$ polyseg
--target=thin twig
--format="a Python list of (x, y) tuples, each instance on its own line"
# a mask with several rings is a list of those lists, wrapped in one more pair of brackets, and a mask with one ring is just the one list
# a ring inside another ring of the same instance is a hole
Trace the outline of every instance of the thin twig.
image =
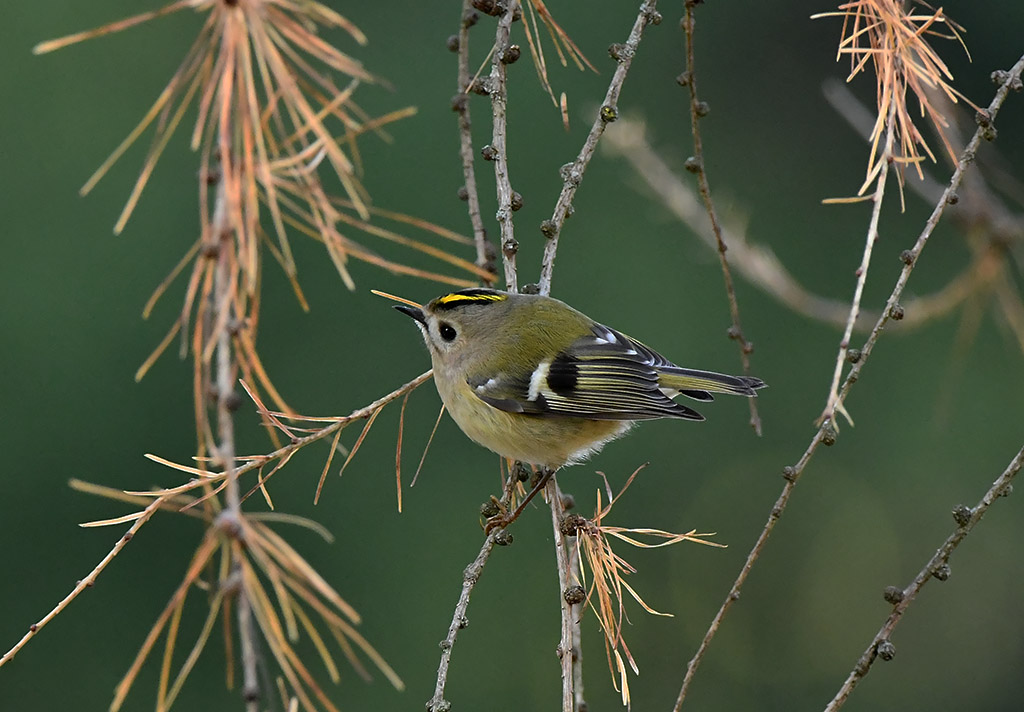
[(20, 650), (54, 618), (58, 615), (75, 599), (84, 591), (92, 587), (99, 575), (150, 518), (156, 512), (165, 506), (166, 502), (172, 495), (167, 495), (153, 500), (141, 513), (131, 526), (101, 561), (84, 578), (77, 582), (72, 591), (41, 619), (30, 626), (28, 632), (9, 650), (0, 659), (0, 667), (13, 659)]
[(838, 431), (838, 424), (835, 418), (836, 411), (840, 412), (852, 426), (852, 418), (838, 402), (838, 391), (853, 329), (859, 314), (861, 301), (868, 274), (873, 248), (878, 238), (878, 228), (888, 175), (888, 170), (893, 158), (893, 148), (895, 137), (896, 102), (891, 102), (889, 108), (884, 149), (881, 156), (875, 189), (872, 199), (873, 205), (861, 263), (856, 271), (857, 280), (842, 338), (840, 342), (826, 406), (821, 417), (822, 421), (831, 420), (834, 428)]
[[(754, 345), (746, 339), (742, 329), (738, 304), (732, 275), (726, 254), (728, 249), (713, 200), (707, 175), (700, 124), (702, 118), (707, 112), (707, 106), (698, 99), (694, 44), (695, 22), (695, 2), (688, 0), (684, 4), (685, 12), (682, 24), (685, 35), (687, 68), (684, 76), (689, 90), (690, 100), (689, 106), (694, 155), (687, 165), (696, 173), (699, 191), (714, 235), (731, 317), (731, 326), (728, 331), (729, 337), (738, 343), (744, 375), (750, 375), (750, 356)], [(755, 398), (749, 398), (748, 403), (750, 414), (750, 425), (758, 436), (763, 432)]]
[[(446, 685), (452, 651), (459, 631), (468, 625), (467, 611), (471, 594), (494, 547), (496, 538), (503, 533), (504, 529), (496, 529), (487, 535), (476, 558), (464, 570), (461, 590), (446, 637), (441, 643), (441, 657), (433, 696), (426, 704), (427, 712), (447, 712), (451, 705), (444, 699), (444, 689)], [(516, 478), (510, 474), (507, 481), (505, 491), (501, 500), (502, 506), (510, 502), (516, 483)]]
[(973, 509), (962, 505), (952, 510), (958, 526), (915, 577), (908, 587), (900, 591), (887, 592), (887, 596), (894, 602), (894, 608), (867, 648), (856, 663), (838, 692), (825, 708), (825, 712), (835, 712), (841, 708), (855, 687), (868, 673), (877, 656), (882, 655), (884, 660), (890, 660), (896, 649), (889, 640), (892, 632), (923, 587), (932, 577), (948, 575), (943, 573), (953, 552), (981, 519), (996, 499), (1009, 494), (1011, 482), (1024, 465), (1024, 448), (1022, 448)]
[(657, 0), (646, 0), (642, 5), (626, 43), (611, 46), (610, 51), (618, 64), (594, 123), (576, 159), (562, 167), (563, 186), (551, 218), (542, 224), (541, 230), (548, 239), (545, 245), (539, 282), (540, 294), (550, 295), (553, 269), (561, 229), (570, 210), (573, 199), (598, 143), (607, 125), (618, 118), (618, 98), (645, 29), (648, 25), (659, 22), (661, 16), (656, 11)]
[(497, 531), (487, 536), (476, 558), (464, 571), (461, 591), (447, 635), (440, 645), (442, 651), (437, 675), (434, 695), (426, 704), (427, 712), (445, 712), (448, 708), (448, 704), (443, 695), (447, 679), (452, 651), (459, 630), (469, 624), (466, 615), (471, 594), (480, 576), (494, 546), (494, 541)]
[[(353, 411), (349, 415), (335, 418), (309, 418), (313, 420), (331, 420), (330, 424), (314, 431), (307, 436), (297, 437), (285, 445), (272, 452), (249, 459), (243, 464), (235, 468), (236, 477), (261, 468), (269, 462), (290, 457), (298, 450), (312, 443), (330, 436), (355, 421), (369, 418), (384, 406), (413, 390), (433, 376), (429, 370), (391, 392), (367, 405)], [(195, 482), (216, 483), (216, 477), (207, 477), (200, 480), (194, 480), (188, 484), (157, 493), (161, 494), (175, 492), (184, 488), (189, 488)], [(181, 465), (174, 468), (187, 472)], [(151, 455), (149, 459), (157, 459)]]
[[(574, 575), (566, 536), (562, 531), (562, 521), (564, 514), (563, 497), (554, 476), (548, 480), (545, 490), (551, 512), (559, 588), (561, 619), (561, 633), (560, 640), (556, 653), (560, 659), (562, 682), (562, 712), (574, 712), (579, 708), (582, 701), (582, 675), (579, 663), (580, 653), (578, 646), (580, 618), (580, 604), (570, 604), (565, 596), (571, 587), (578, 585), (578, 577)], [(580, 688), (575, 687), (580, 682)]]
[[(673, 712), (679, 712), (685, 699), (694, 675), (700, 664), (726, 613), (737, 599), (746, 580), (775, 526), (784, 512), (796, 484), (821, 442), (834, 443), (835, 432), (831, 422), (824, 422), (819, 426), (806, 450), (795, 465), (785, 467), (783, 473), (786, 481), (781, 493), (770, 511), (768, 519), (731, 588), (709, 627), (694, 656), (689, 662)], [(979, 126), (960, 158), (947, 186), (911, 250), (907, 250), (908, 258), (887, 301), (886, 306), (861, 350), (861, 355), (848, 374), (839, 393), (837, 404), (841, 404), (858, 378), (884, 328), (898, 303), (916, 263), (952, 196), (959, 187), (965, 170), (972, 163), (986, 128)], [(1023, 55), (1005, 76), (986, 112), (990, 122), (994, 122), (1013, 82), (1019, 78), (1024, 68)]]
[[(971, 264), (937, 294), (919, 298), (923, 306), (952, 307), (975, 295), (986, 295), (993, 301), (1020, 343), (1024, 345), (1024, 326), (1016, 317), (1024, 307), (1020, 297), (1016, 296), (1005, 302), (996, 286), (1000, 280), (997, 276), (1006, 268), (1013, 269), (1015, 254), (1014, 248), (1024, 238), (1024, 216), (1011, 209), (1003, 198), (989, 186), (983, 173), (993, 173), (997, 182), (1007, 183), (994, 161), (990, 161), (983, 171), (975, 171), (960, 188), (955, 210), (951, 211), (948, 219), (966, 235), (973, 257)], [(823, 87), (825, 97), (837, 112), (857, 131), (870, 139), (872, 119), (867, 108), (862, 105), (845, 84), (837, 81), (827, 81)], [(962, 114), (955, 111), (955, 106), (943, 92), (932, 90), (934, 101), (943, 103), (940, 113), (948, 117), (951, 124), (943, 131), (950, 145), (961, 151), (964, 143), (958, 120)], [(904, 185), (931, 205), (937, 200), (944, 188), (929, 173), (921, 173), (920, 180), (907, 181)], [(908, 303), (908, 317), (921, 324), (919, 310)], [(949, 297), (944, 303), (941, 296)]]
[(516, 10), (520, 8), (519, 0), (509, 0), (505, 11), (498, 20), (494, 48), (492, 52), (492, 65), (488, 89), (492, 105), (492, 136), (490, 157), (494, 165), (498, 208), (496, 214), (500, 229), (500, 242), (502, 250), (506, 290), (513, 293), (518, 291), (516, 264), (518, 243), (514, 236), (513, 213), (513, 196), (508, 167), (507, 134), (507, 73), (504, 58), (510, 43), (510, 30)]
[(453, 107), (458, 115), (460, 146), (460, 154), (464, 179), (464, 195), (473, 232), (477, 256), (476, 265), (493, 272), (494, 266), (494, 258), (493, 249), (488, 241), (481, 214), (478, 187), (475, 174), (474, 161), (475, 157), (472, 138), (470, 110), (467, 91), (472, 80), (469, 67), (469, 31), (472, 25), (469, 18), (474, 11), (469, 0), (464, 0), (457, 39), (458, 43), (458, 62), (457, 93), (453, 100)]
[[(904, 266), (882, 313), (861, 350), (861, 358), (853, 365), (840, 391), (839, 403), (842, 403), (859, 374), (886, 324), (894, 314), (904, 314), (904, 309), (896, 309), (910, 275), (931, 235), (960, 186), (965, 171), (974, 161), (978, 147), (989, 130), (988, 126), (979, 126), (963, 151), (948, 185), (940, 197), (913, 247), (906, 251)], [(1012, 84), (1019, 80), (1024, 69), (1023, 55), (1006, 74), (993, 99), (985, 111), (989, 125), (994, 124), (997, 115), (1007, 96)]]

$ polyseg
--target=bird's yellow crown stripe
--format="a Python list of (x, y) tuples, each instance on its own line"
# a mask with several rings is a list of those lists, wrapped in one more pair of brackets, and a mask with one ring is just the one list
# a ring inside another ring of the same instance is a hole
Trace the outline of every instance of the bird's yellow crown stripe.
[(435, 306), (443, 308), (452, 308), (460, 305), (467, 304), (497, 302), (506, 300), (509, 296), (503, 293), (489, 290), (463, 290), (465, 291), (451, 293), (437, 298)]

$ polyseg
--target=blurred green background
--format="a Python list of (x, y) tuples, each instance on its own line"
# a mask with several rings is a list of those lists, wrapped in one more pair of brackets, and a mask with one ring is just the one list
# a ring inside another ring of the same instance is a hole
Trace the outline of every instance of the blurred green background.
[[(34, 43), (155, 7), (158, 2), (8, 2), (0, 29), (5, 250), (0, 281), (4, 466), (0, 503), (0, 648), (7, 649), (110, 549), (120, 531), (80, 529), (77, 522), (123, 514), (126, 506), (72, 492), (69, 477), (134, 489), (179, 482), (175, 474), (142, 458), (148, 451), (184, 463), (194, 451), (190, 363), (167, 354), (140, 385), (131, 378), (178, 312), (183, 285), (178, 282), (147, 323), (139, 315), (148, 295), (196, 238), (196, 161), (183, 130), (173, 140), (124, 235), (110, 233), (145, 153), (139, 145), (83, 201), (75, 191), (144, 113), (175, 68), (202, 20), (188, 12), (42, 57), (30, 55)], [(886, 333), (847, 404), (858, 425), (843, 428), (836, 447), (817, 453), (755, 572), (708, 654), (690, 695), (691, 709), (821, 709), (889, 613), (882, 589), (907, 583), (953, 528), (952, 506), (975, 502), (1023, 443), (1024, 358), (1001, 318), (984, 300), (980, 325), (960, 359), (952, 354), (962, 325), (959, 311), (915, 331)], [(608, 520), (612, 524), (717, 532), (725, 550), (688, 545), (653, 551), (619, 550), (639, 571), (630, 581), (652, 606), (676, 617), (655, 619), (632, 605), (627, 639), (642, 673), (631, 681), (635, 710), (670, 710), (686, 665), (782, 487), (781, 470), (804, 451), (827, 394), (839, 331), (796, 315), (740, 278), (737, 289), (745, 330), (755, 344), (754, 371), (771, 385), (760, 400), (764, 438), (750, 433), (745, 403), (729, 398), (705, 408), (706, 423), (650, 422), (559, 480), (591, 512), (601, 469), (616, 487), (642, 462), (650, 462)], [(866, 145), (822, 99), (821, 82), (846, 76), (847, 64), (833, 62), (841, 22), (808, 18), (829, 3), (712, 2), (699, 9), (699, 78), (712, 112), (703, 125), (710, 177), (722, 214), (742, 217), (751, 240), (770, 246), (805, 286), (838, 300), (850, 298), (870, 207), (822, 206), (821, 199), (855, 193), (863, 177)], [(477, 506), (497, 489), (497, 460), (443, 421), (419, 481), (395, 512), (394, 453), (398, 408), (386, 409), (344, 478), (330, 477), (319, 507), (310, 503), (327, 447), (314, 447), (293, 460), (271, 487), (279, 510), (314, 517), (336, 534), (333, 546), (300, 528), (283, 532), (365, 618), (362, 630), (409, 686), (398, 694), (380, 677), (367, 686), (348, 669), (331, 695), (343, 710), (420, 709), (432, 693), (439, 652), (466, 565), (480, 548)], [(717, 258), (662, 208), (623, 161), (598, 155), (587, 174), (562, 237), (554, 294), (688, 365), (739, 371)], [(896, 659), (875, 666), (846, 709), (1017, 710), (1024, 695), (1023, 520), (1019, 495), (999, 502), (952, 559), (952, 578), (928, 586), (894, 635)], [(429, 361), (415, 328), (367, 291), (374, 287), (426, 301), (443, 288), (355, 263), (356, 293), (347, 292), (319, 244), (295, 238), (300, 277), (313, 311), (303, 313), (276, 267), (267, 262), (260, 350), (277, 387), (300, 412), (345, 414), (425, 370)], [(390, 128), (394, 144), (364, 139), (365, 184), (378, 204), (467, 232), (451, 97), (455, 89), (455, 57), (444, 46), (459, 21), (459, 3), (346, 3), (330, 2), (371, 38), (366, 48), (331, 37), (394, 87), (362, 87), (357, 97), (372, 114), (414, 104), (419, 114)], [(163, 515), (153, 520), (86, 593), (0, 672), (0, 710), (102, 709), (178, 580), (202, 532), (193, 520)], [(515, 545), (495, 552), (478, 586), (454, 654), (447, 696), (458, 710), (555, 709), (558, 697), (558, 593), (548, 513), (537, 506), (515, 526)], [(511, 68), (510, 170), (526, 205), (517, 215), (521, 282), (536, 281), (542, 237), (537, 229), (557, 197), (559, 166), (574, 158), (614, 67), (605, 48), (625, 39), (638, 3), (550, 2), (552, 11), (601, 74), (552, 69), (554, 87), (567, 90), (575, 123), (567, 134), (526, 57)], [(682, 68), (681, 4), (665, 4), (665, 23), (648, 31), (622, 95), (619, 110), (643, 118), (657, 150), (678, 169), (691, 151), (685, 93), (673, 81)], [(944, 8), (965, 27), (973, 64), (953, 42), (940, 45), (962, 91), (981, 106), (993, 96), (989, 75), (1020, 57), (1024, 5), (952, 1)], [(886, 207), (864, 306), (882, 304), (930, 207), (910, 193), (902, 216), (893, 189)], [(242, 709), (237, 693), (224, 691), (222, 646), (216, 635), (179, 701), (179, 710)], [(959, 233), (943, 224), (926, 250), (908, 292), (930, 293), (959, 271), (970, 255)], [(592, 709), (617, 709), (596, 620), (584, 620), (586, 693)], [(430, 384), (408, 402), (405, 467), (409, 479), (440, 403)], [(1000, 116), (997, 149), (1012, 167), (1024, 165), (1024, 106), (1013, 95)], [(239, 412), (240, 452), (268, 450), (251, 407)], [(125, 709), (151, 709), (159, 664), (150, 661)], [(477, 145), (488, 141), (487, 100), (472, 97)], [(186, 610), (183, 641), (195, 635), (203, 615), (201, 593)], [(491, 166), (479, 163), (485, 215), (494, 215)], [(492, 19), (473, 30), (476, 63), (492, 40)], [(853, 89), (870, 101), (874, 86), (862, 79)], [(950, 169), (928, 166), (943, 183)]]

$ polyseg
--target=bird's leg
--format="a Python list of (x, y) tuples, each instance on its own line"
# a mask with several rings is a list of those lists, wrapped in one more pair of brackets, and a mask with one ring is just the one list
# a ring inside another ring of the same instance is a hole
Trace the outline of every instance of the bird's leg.
[(554, 474), (555, 470), (543, 467), (537, 472), (536, 481), (533, 487), (521, 503), (510, 513), (503, 511), (487, 520), (484, 529), (487, 534), (497, 528), (502, 528), (506, 527), (517, 519), (522, 513), (530, 502), (545, 486)]

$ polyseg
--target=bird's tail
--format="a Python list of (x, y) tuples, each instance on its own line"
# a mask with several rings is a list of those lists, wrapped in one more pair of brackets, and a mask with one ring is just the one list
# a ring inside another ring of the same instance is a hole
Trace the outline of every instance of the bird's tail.
[(699, 400), (712, 400), (711, 393), (722, 393), (752, 397), (756, 395), (756, 390), (767, 386), (761, 379), (747, 376), (734, 376), (712, 372), (685, 368), (659, 370), (659, 386), (664, 389), (669, 389)]

